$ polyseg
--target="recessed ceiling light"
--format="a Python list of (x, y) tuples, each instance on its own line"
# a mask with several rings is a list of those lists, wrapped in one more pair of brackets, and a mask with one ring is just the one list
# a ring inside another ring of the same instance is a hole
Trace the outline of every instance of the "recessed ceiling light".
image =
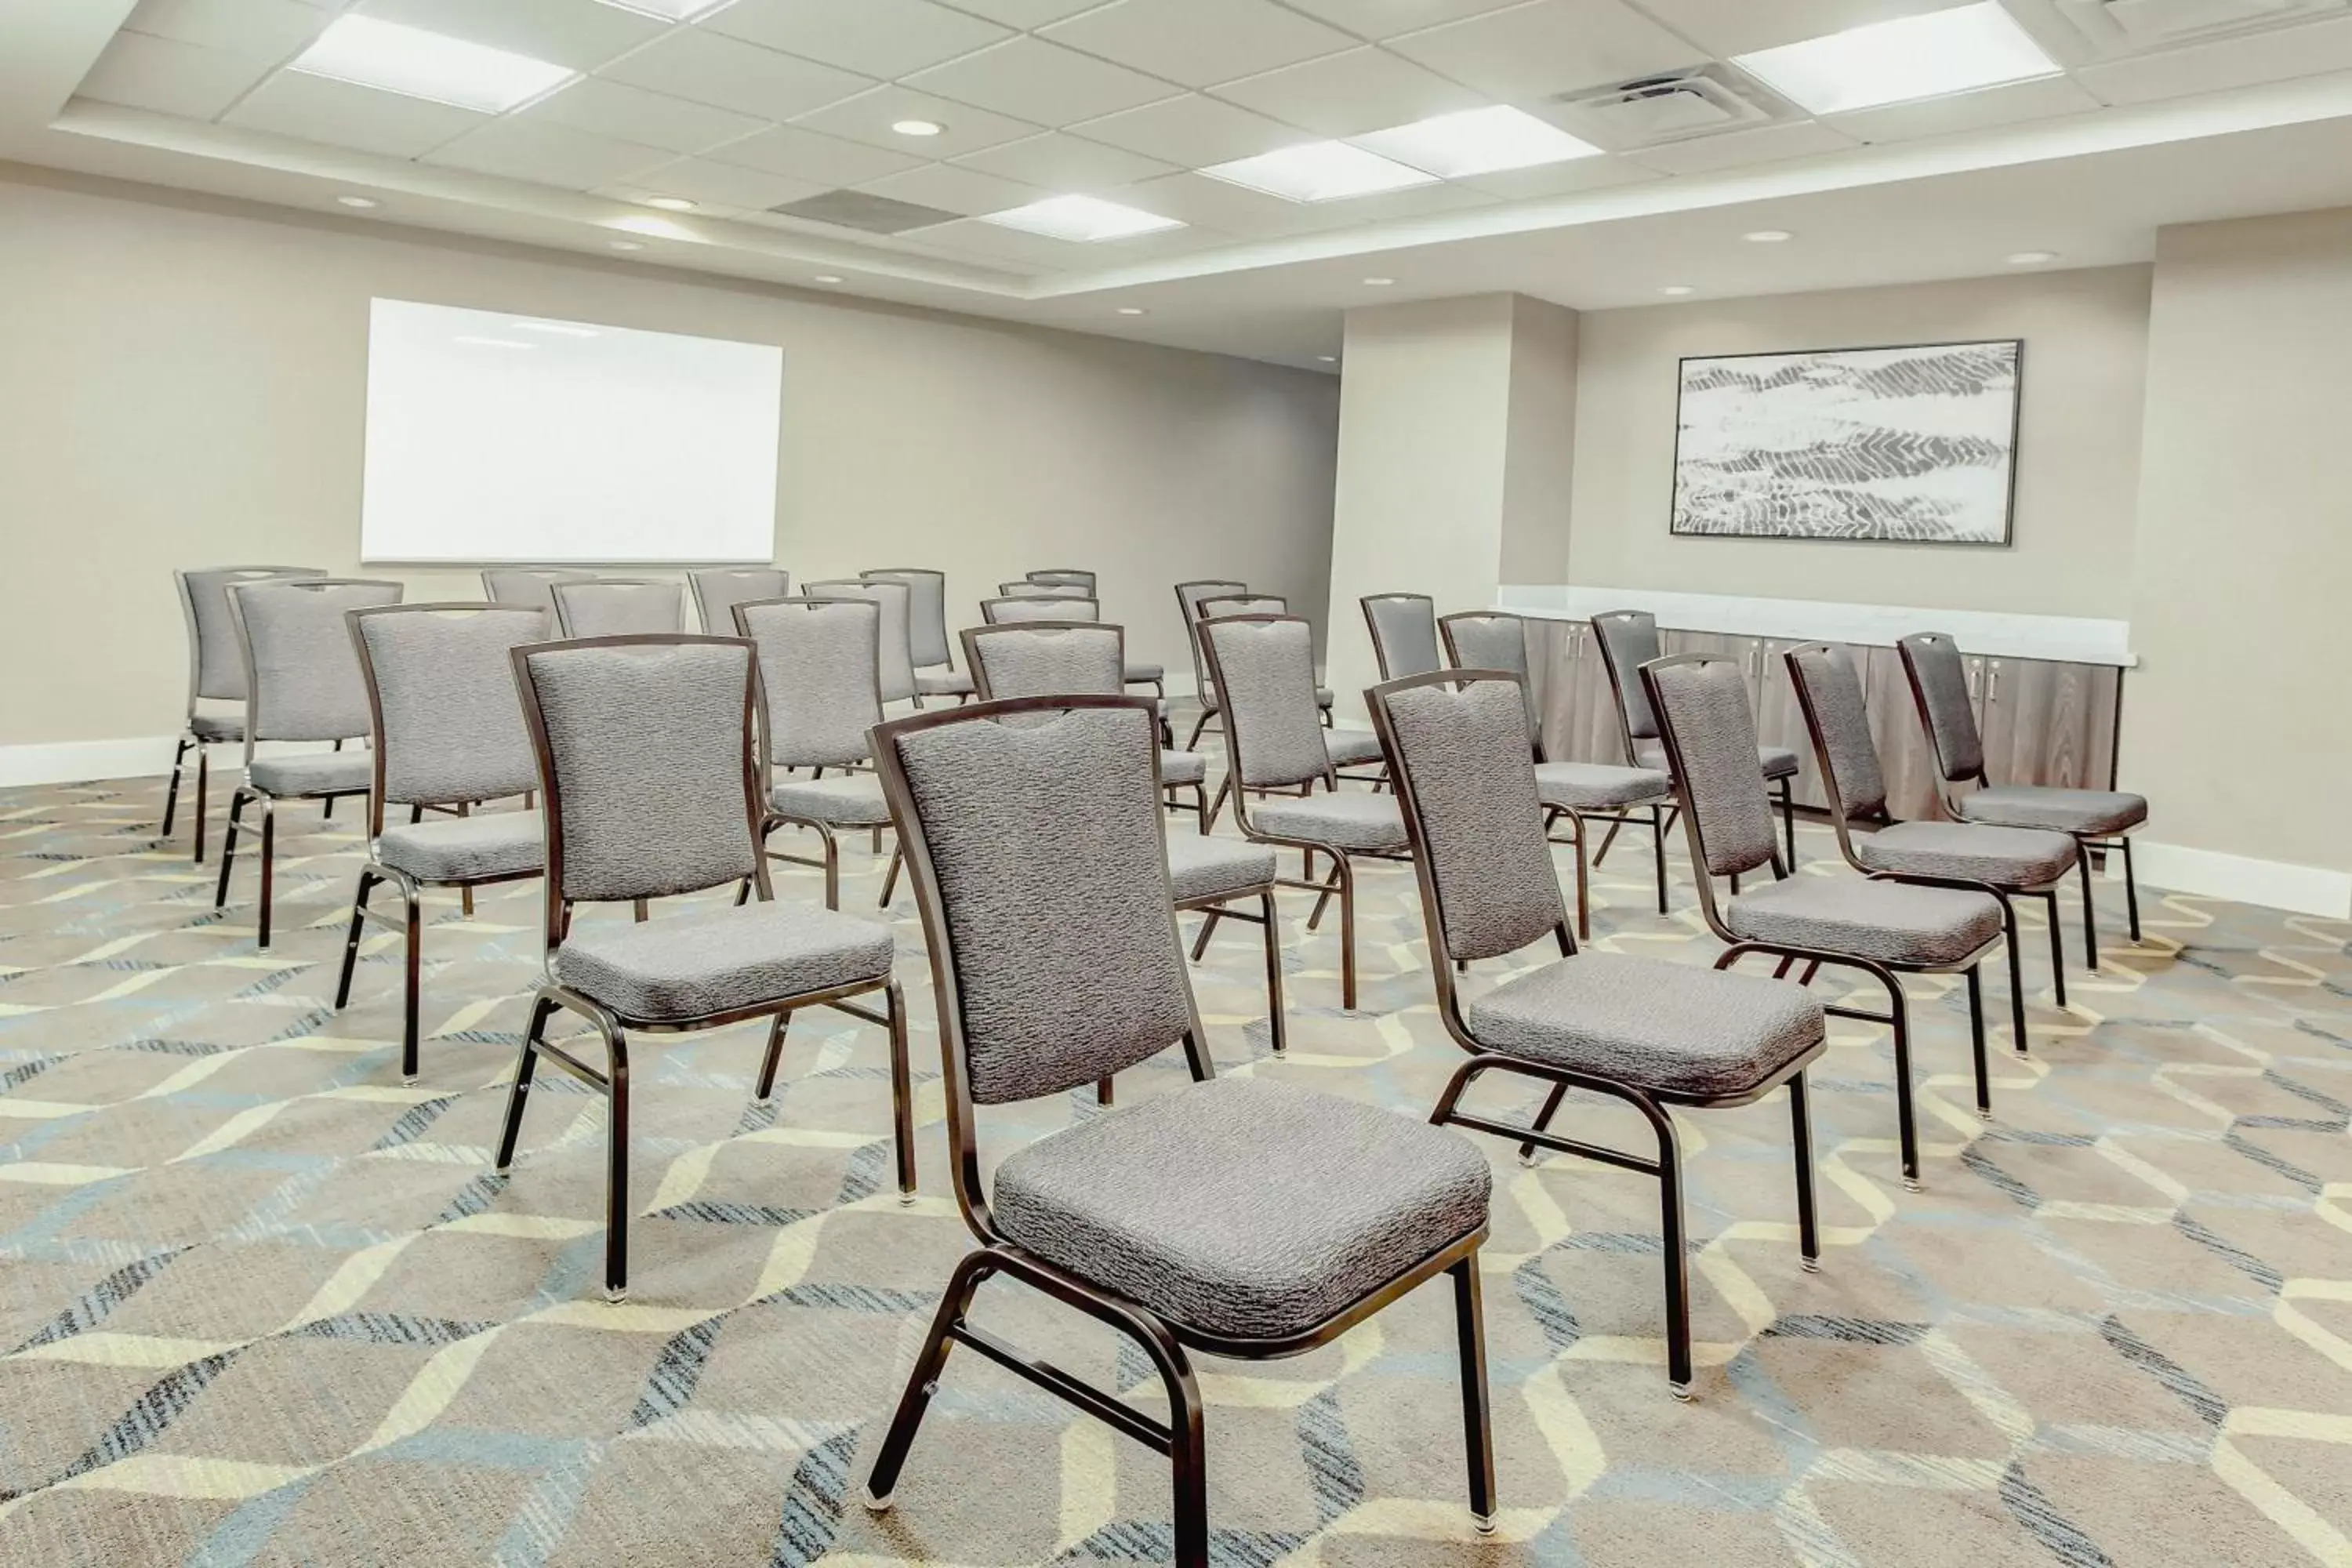
[(641, 251), (646, 247), (642, 242), (631, 240), (614, 240), (608, 242), (609, 247), (618, 251)]
[(489, 113), (503, 113), (573, 79), (579, 73), (562, 66), (436, 33), (359, 15), (345, 15), (333, 21), (289, 67), (294, 70)]
[(894, 122), (891, 127), (894, 132), (909, 137), (925, 138), (937, 136), (942, 132), (944, 126), (939, 122), (921, 119), (908, 119)]
[(840, 275), (827, 274), (815, 275), (814, 280), (821, 284), (840, 284), (844, 279)]
[(619, 9), (674, 21), (687, 20), (726, 2), (726, 0), (600, 0), (604, 4)]
[(1342, 142), (1326, 140), (1200, 169), (1207, 176), (1295, 202), (1310, 203), (1350, 197), (1433, 183), (1437, 176)]
[(2047, 250), (2030, 250), (2011, 254), (2006, 258), (2009, 264), (2014, 266), (2032, 266), (2043, 264), (2059, 259), (2059, 253)]
[(1145, 308), (1129, 306), (1117, 308), (1117, 313), (1126, 316), (1141, 316), (1149, 313)]
[(1691, 295), (1696, 291), (1693, 286), (1683, 284), (1672, 284), (1659, 287), (1659, 293), (1671, 297), (1683, 297)]
[(373, 209), (381, 205), (374, 199), (358, 195), (343, 195), (336, 198), (338, 203), (347, 207), (357, 209)]
[(1065, 195), (995, 214), (982, 215), (981, 221), (1062, 239), (1083, 243), (1118, 238), (1184, 226), (1181, 221), (1092, 196)]
[(1884, 21), (1797, 43), (1733, 57), (1733, 62), (1814, 114), (1828, 114), (1960, 92), (2002, 83), (2058, 75), (2061, 68), (1995, 0), (1974, 4)]
[(1318, 355), (1319, 363), (1339, 363), (1339, 355)]
[(1367, 277), (1362, 279), (1364, 285), (1370, 287), (1388, 287), (1393, 285), (1395, 279), (1388, 277)]
[(1443, 178), (1454, 178), (1599, 155), (1602, 150), (1516, 108), (1496, 106), (1442, 115), (1351, 139), (1354, 144)]
[(666, 211), (683, 212), (694, 210), (698, 205), (690, 199), (674, 196), (654, 196), (646, 198), (645, 205)]
[(1785, 242), (1794, 237), (1792, 231), (1778, 229), (1762, 229), (1745, 233), (1742, 237), (1748, 242), (1764, 244), (1773, 244)]

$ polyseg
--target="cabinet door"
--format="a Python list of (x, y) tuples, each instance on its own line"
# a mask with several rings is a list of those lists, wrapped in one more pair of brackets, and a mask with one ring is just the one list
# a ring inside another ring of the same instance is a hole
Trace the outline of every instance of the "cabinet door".
[(1874, 646), (1869, 648), (1862, 670), (1873, 737), (1888, 789), (1887, 811), (1897, 820), (1932, 820), (1945, 818), (1933, 749), (1916, 707), (1897, 648)]
[(1545, 754), (1549, 760), (1622, 764), (1624, 746), (1613, 690), (1589, 622), (1545, 622), (1543, 627), (1546, 678), (1537, 683)]
[(2121, 672), (2112, 667), (2007, 658), (1988, 658), (1979, 687), (1979, 723), (1985, 741), (1987, 775), (1992, 782), (2094, 789), (2112, 787), (2116, 703)]

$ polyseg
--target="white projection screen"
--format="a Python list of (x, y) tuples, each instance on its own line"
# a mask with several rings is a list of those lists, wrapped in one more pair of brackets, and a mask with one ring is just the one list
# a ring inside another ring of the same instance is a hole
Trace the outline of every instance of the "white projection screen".
[(781, 347), (375, 298), (371, 308), (361, 552), (363, 561), (389, 563), (768, 563), (773, 555), (782, 363)]

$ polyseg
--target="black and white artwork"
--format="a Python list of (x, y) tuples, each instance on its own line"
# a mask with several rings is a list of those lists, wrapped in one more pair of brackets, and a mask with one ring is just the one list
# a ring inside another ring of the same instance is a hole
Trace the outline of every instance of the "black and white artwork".
[(2000, 545), (2010, 542), (2021, 342), (2000, 342), (1698, 358), (1682, 360), (1672, 531), (1675, 534)]

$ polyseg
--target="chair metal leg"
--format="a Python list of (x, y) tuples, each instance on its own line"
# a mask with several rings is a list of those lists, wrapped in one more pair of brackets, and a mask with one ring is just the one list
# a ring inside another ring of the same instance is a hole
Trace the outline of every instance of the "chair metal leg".
[(1622, 814), (1611, 819), (1609, 827), (1592, 858), (1592, 864), (1596, 867), (1605, 863), (1605, 858), (1620, 830), (1624, 825), (1625, 819)]
[(2056, 892), (2053, 889), (2044, 895), (2048, 909), (2048, 924), (2053, 968), (2055, 1003), (2062, 1010), (2067, 1006), (2064, 974), (2065, 967), (2063, 948), (2063, 920)]
[(236, 844), (241, 826), (242, 811), (248, 797), (241, 785), (233, 795), (225, 827), (220, 869), (216, 886), (215, 906), (215, 910), (225, 908), (232, 873)]
[(2003, 918), (2012, 1016), (2013, 1048), (2020, 1057), (2030, 1054), (2018, 928), (2014, 901), (2009, 894), (2001, 893), (2000, 897)]
[(196, 747), (197, 771), (194, 801), (193, 838), (193, 863), (200, 865), (205, 861), (207, 822), (207, 794), (209, 765), (209, 749), (200, 742)]
[(2095, 921), (2091, 858), (2086, 848), (2080, 847), (2078, 840), (2078, 869), (2084, 906), (2083, 912), (2087, 969), (2095, 973), (2100, 968)]
[(1339, 885), (1339, 900), (1341, 923), (1342, 1010), (1353, 1011), (1357, 1005), (1357, 971), (1355, 932), (1356, 914), (1352, 869), (1348, 855), (1341, 853), (1334, 855), (1335, 872)]
[(404, 908), (404, 942), (402, 1073), (404, 1083), (414, 1084), (420, 1074), (419, 1054), (422, 913), (421, 889), (412, 881), (402, 882)]
[(608, 1054), (607, 1089), (609, 1104), (606, 1189), (606, 1237), (604, 1293), (606, 1300), (617, 1302), (626, 1299), (628, 1199), (629, 1080), (626, 1037), (617, 1026), (601, 1018), (595, 1022), (605, 1041)]
[(1798, 864), (1795, 844), (1793, 815), (1792, 779), (1784, 776), (1779, 782), (1783, 834), (1786, 844), (1788, 868), (1793, 873)]
[(369, 898), (379, 879), (370, 870), (362, 868), (359, 875), (354, 894), (352, 914), (334, 1003), (335, 1010), (340, 1011), (347, 1006), (355, 968), (357, 949), (362, 936)]
[(899, 983), (893, 978), (887, 988), (897, 1169), (901, 1204), (912, 1204), (917, 1189), (910, 1061), (904, 995)]
[(1660, 805), (1653, 805), (1650, 809), (1654, 832), (1654, 849), (1658, 911), (1662, 916), (1669, 911), (1665, 839), (1664, 813)]
[(644, 923), (649, 917), (648, 900), (641, 898), (633, 900), (633, 918), (635, 922)]
[(1190, 955), (1192, 962), (1197, 963), (1202, 958), (1218, 922), (1223, 918), (1223, 910), (1213, 907), (1206, 910), (1202, 924), (1198, 932)]
[(1878, 976), (1889, 993), (1891, 1023), (1897, 1094), (1898, 1123), (1903, 1176), (1907, 1189), (1916, 1191), (1919, 1187), (1919, 1160), (1913, 1097), (1907, 1002), (1898, 978), (1890, 971), (1874, 964), (1867, 966)]
[(951, 1347), (950, 1333), (961, 1328), (977, 1288), (997, 1270), (995, 1260), (985, 1248), (973, 1250), (960, 1261), (941, 1296), (930, 1327), (908, 1373), (908, 1381), (867, 1478), (863, 1500), (869, 1511), (883, 1512), (891, 1506), (896, 1483), (944, 1368)]
[[(1547, 1131), (1553, 1118), (1564, 1101), (1569, 1085), (1555, 1081), (1531, 1126), (1538, 1132)], [(1518, 1152), (1519, 1163), (1531, 1168), (1540, 1164), (1543, 1157), (1533, 1142), (1522, 1142)]]
[(514, 1158), (527, 1097), (535, 1071), (538, 1042), (556, 1004), (544, 996), (535, 996), (529, 1022), (511, 1081), (494, 1165), (500, 1173), (509, 1170)]
[(772, 1019), (761, 1069), (755, 1086), (755, 1099), (763, 1104), (771, 1100), (783, 1045), (793, 1014), (789, 1009), (776, 1014)]
[(184, 734), (176, 742), (159, 837), (168, 838), (172, 833), (186, 754), (192, 743), (191, 738)]
[(260, 879), (257, 926), (257, 949), (266, 952), (270, 946), (274, 895), (275, 800), (265, 796), (261, 803), (260, 837)]
[(1795, 1167), (1801, 1264), (1806, 1272), (1819, 1272), (1820, 1250), (1808, 1088), (1801, 1069), (1788, 1081)]
[(1204, 835), (1212, 829), (1234, 784), (1230, 772), (1221, 783), (1218, 790), (1207, 808), (1202, 826), (1202, 831)]
[(1991, 1114), (1985, 1023), (1979, 964), (1972, 964), (1966, 973), (1970, 1016), (1972, 1056), (1978, 1113), (1981, 1119), (1990, 1120)]
[(1690, 1398), (1693, 1380), (1687, 1260), (1685, 1246), (1684, 1208), (1677, 1139), (1669, 1112), (1645, 1097), (1634, 1096), (1632, 1102), (1649, 1119), (1657, 1136), (1663, 1253), (1666, 1302), (1670, 1391), (1678, 1401)]
[(1578, 813), (1571, 811), (1566, 814), (1574, 825), (1574, 868), (1576, 882), (1578, 937), (1588, 942), (1591, 938), (1589, 876), (1586, 850), (1588, 830), (1585, 819)]
[(2136, 874), (2133, 858), (2132, 842), (2128, 836), (2122, 836), (2116, 840), (2124, 863), (2129, 932), (2132, 942), (2136, 944), (2141, 941), (2141, 930), (2137, 894)]
[(1198, 832), (1204, 837), (1211, 833), (1213, 823), (1209, 804), (1209, 798), (1204, 781), (1193, 785)]
[(881, 909), (887, 910), (890, 906), (896, 882), (901, 868), (903, 858), (900, 847), (895, 843), (886, 869), (886, 875), (877, 905)]
[(1271, 1048), (1277, 1056), (1286, 1050), (1286, 1032), (1283, 994), (1281, 936), (1274, 894), (1270, 889), (1261, 895), (1261, 900), (1268, 993)]
[(1183, 749), (1189, 752), (1196, 750), (1202, 735), (1204, 731), (1213, 715), (1209, 710), (1204, 710), (1198, 718), (1193, 730), (1186, 742)]
[(1471, 1511), (1475, 1528), (1482, 1536), (1494, 1532), (1496, 1510), (1496, 1474), (1483, 1319), (1483, 1303), (1477, 1256), (1475, 1252), (1450, 1267), (1454, 1290)]

